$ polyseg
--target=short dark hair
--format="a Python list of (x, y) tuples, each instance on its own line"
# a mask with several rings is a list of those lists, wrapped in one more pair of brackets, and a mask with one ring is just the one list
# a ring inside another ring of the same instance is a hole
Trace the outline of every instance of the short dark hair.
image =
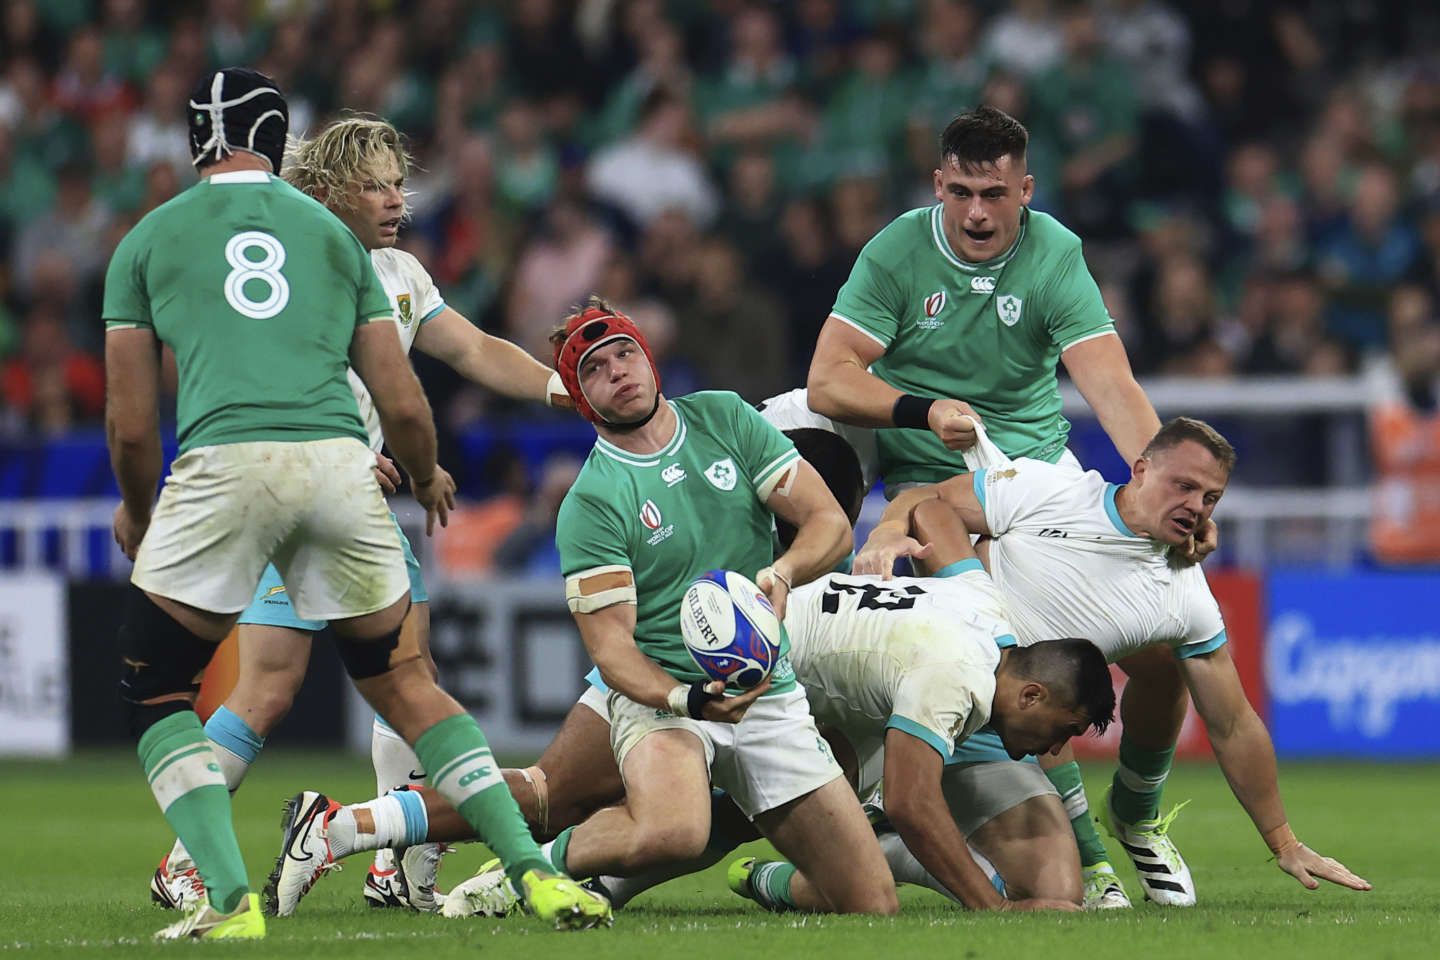
[(1172, 419), (1163, 425), (1161, 429), (1150, 441), (1142, 452), (1142, 458), (1151, 458), (1155, 454), (1175, 447), (1184, 442), (1195, 442), (1212, 454), (1218, 463), (1229, 473), (1233, 471), (1237, 456), (1233, 447), (1226, 438), (1208, 424), (1198, 419), (1181, 416)]
[(952, 162), (963, 170), (972, 171), (995, 164), (1003, 157), (1008, 156), (1017, 161), (1024, 161), (1028, 144), (1028, 132), (1021, 123), (1003, 111), (991, 106), (981, 106), (972, 111), (959, 115), (949, 123), (940, 138), (940, 152), (942, 164)]
[(1082, 709), (1096, 735), (1102, 735), (1113, 719), (1116, 700), (1109, 667), (1101, 650), (1088, 639), (1064, 638), (1010, 648), (1009, 666), (1019, 677), (1045, 685), (1052, 694), (1074, 709)]
[[(835, 433), (819, 428), (797, 428), (783, 432), (793, 442), (800, 455), (815, 468), (846, 514), (852, 526), (856, 522), (866, 492), (858, 456), (849, 442)], [(782, 549), (788, 549), (798, 531), (794, 526), (776, 516), (776, 530)]]
[(571, 320), (590, 309), (597, 309), (612, 314), (618, 312), (604, 298), (597, 294), (591, 293), (581, 302), (572, 306), (565, 317), (557, 327), (553, 328), (547, 339), (553, 347), (557, 349), (563, 345), (568, 335), (567, 327)]

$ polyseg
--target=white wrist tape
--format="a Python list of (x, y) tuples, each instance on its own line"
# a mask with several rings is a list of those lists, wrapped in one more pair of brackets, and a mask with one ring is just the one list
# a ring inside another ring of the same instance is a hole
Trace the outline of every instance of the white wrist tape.
[(688, 698), (690, 687), (684, 684), (680, 684), (671, 689), (666, 698), (667, 708), (670, 713), (678, 717), (689, 718)]
[(553, 406), (553, 401), (556, 396), (567, 397), (568, 393), (558, 372), (552, 372), (548, 381), (544, 398), (544, 401), (547, 406)]

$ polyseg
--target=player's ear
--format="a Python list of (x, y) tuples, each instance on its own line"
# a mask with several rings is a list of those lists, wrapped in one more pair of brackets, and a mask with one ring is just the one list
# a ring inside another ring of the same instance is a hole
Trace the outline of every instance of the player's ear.
[(1027, 173), (1022, 180), (1020, 197), (1021, 205), (1028, 206), (1033, 196), (1034, 184), (1034, 176)]
[(1028, 681), (1021, 686), (1019, 707), (1023, 710), (1042, 705), (1048, 700), (1048, 691), (1043, 684), (1033, 681)]

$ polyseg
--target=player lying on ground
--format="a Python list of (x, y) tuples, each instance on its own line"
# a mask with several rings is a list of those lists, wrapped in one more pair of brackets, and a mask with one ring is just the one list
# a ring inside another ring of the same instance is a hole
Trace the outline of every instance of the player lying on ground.
[[(365, 247), (391, 307), (402, 350), (416, 349), (444, 361), (467, 379), (514, 398), (571, 404), (554, 372), (511, 343), (483, 333), (444, 301), (424, 267), (411, 255), (394, 247), (406, 213), (405, 185), (412, 162), (395, 127), (378, 119), (351, 117), (331, 122), (311, 140), (293, 142), (282, 173), (288, 182), (335, 213)], [(253, 599), (239, 619), (239, 673), (235, 687), (205, 725), (230, 792), (237, 790), (272, 730), (288, 712), (305, 676), (312, 638), (326, 623), (302, 618), (295, 613), (284, 584), (273, 565), (267, 568)], [(400, 862), (389, 850), (379, 852), (366, 877), (363, 894), (372, 905), (435, 909), (434, 886), (441, 847), (407, 837), (408, 849)], [(372, 727), (372, 754), (378, 792), (425, 780), (426, 771), (406, 742), (378, 714)], [(193, 860), (178, 840), (154, 873), (151, 898), (165, 907), (189, 907), (204, 894)], [(417, 647), (431, 674), (428, 596), (415, 554), (401, 531), (410, 585), (411, 609), (405, 623), (406, 643)], [(393, 493), (400, 477), (381, 452), (385, 439), (371, 395), (352, 369), (348, 378), (379, 465), (378, 477), (385, 491)], [(295, 801), (289, 819), (296, 824), (325, 810)]]
[[(218, 759), (192, 708), (201, 673), (251, 597), (266, 566), (273, 561), (287, 578), (300, 614), (333, 621), (340, 657), (359, 690), (430, 766), (434, 786), (498, 846), (535, 912), (571, 927), (609, 920), (609, 904), (559, 875), (534, 844), (473, 719), (439, 688), (401, 628), (411, 603), (401, 545), (372, 472), (374, 457), (343, 371), (350, 361), (371, 393), (431, 530), (453, 504), (454, 481), (436, 464), (434, 426), (427, 402), (394, 336), (390, 306), (369, 259), (353, 234), (329, 212), (274, 176), (288, 127), (288, 105), (272, 79), (248, 70), (228, 69), (212, 73), (191, 95), (187, 110), (191, 151), (203, 181), (152, 212), (122, 239), (107, 270), (103, 314), (106, 324), (107, 438), (122, 499), (113, 524), (116, 542), (135, 562), (134, 587), (120, 631), (124, 672), (119, 691), (153, 795), (195, 860), (208, 899), (158, 936), (169, 939), (259, 938), (266, 928), (233, 831), (230, 800)], [(157, 505), (155, 495), (162, 463), (158, 419), (160, 345), (171, 345), (177, 360), (179, 453)]]
[[(1107, 483), (1094, 471), (1079, 476), (1063, 467), (1027, 458), (903, 493), (892, 502), (856, 560), (856, 571), (888, 575), (897, 557), (924, 555), (925, 547), (911, 534), (915, 509), (938, 498), (955, 510), (967, 532), (994, 537), (981, 549), (993, 579), (1005, 597), (1019, 643), (1028, 644), (1060, 634), (1090, 637), (1112, 662), (1149, 646), (1166, 645), (1174, 654), (1228, 783), (1284, 870), (1312, 890), (1321, 878), (1360, 891), (1371, 885), (1333, 859), (1319, 855), (1300, 842), (1289, 825), (1280, 796), (1274, 751), (1267, 731), (1246, 698), (1229, 654), (1219, 609), (1198, 566), (1173, 566), (1168, 552), (1183, 545), (1201, 523), (1209, 520), (1227, 485), (1235, 457), (1231, 444), (1202, 421), (1179, 417), (1164, 426), (1132, 466), (1132, 479), (1122, 487)], [(1167, 832), (1173, 814), (1159, 818), (1159, 797), (1174, 752), (1173, 732), (1163, 742), (1133, 721), (1126, 708), (1133, 683), (1122, 698), (1121, 762), (1102, 812), (1108, 826), (1129, 853), (1152, 900), (1193, 905), (1194, 889), (1190, 874)], [(916, 877), (914, 864), (890, 860), (898, 880)]]

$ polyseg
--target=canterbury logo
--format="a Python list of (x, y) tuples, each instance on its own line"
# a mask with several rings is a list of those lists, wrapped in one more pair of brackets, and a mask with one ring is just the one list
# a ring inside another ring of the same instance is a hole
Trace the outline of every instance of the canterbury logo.
[(971, 279), (971, 291), (977, 293), (988, 294), (994, 292), (996, 285), (996, 278), (992, 276), (976, 276)]

